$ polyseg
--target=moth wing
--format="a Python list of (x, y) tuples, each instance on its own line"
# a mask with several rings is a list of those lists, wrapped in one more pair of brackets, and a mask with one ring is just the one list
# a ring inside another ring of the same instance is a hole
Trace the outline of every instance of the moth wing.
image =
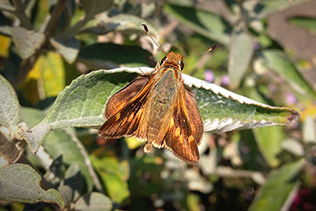
[(134, 79), (134, 80), (117, 92), (109, 99), (107, 103), (106, 108), (104, 115), (106, 119), (110, 118), (112, 116), (120, 110), (129, 102), (133, 99), (136, 95), (145, 85), (148, 82), (149, 78), (148, 76), (139, 76)]
[(174, 108), (172, 117), (169, 122), (169, 129), (165, 135), (164, 144), (165, 148), (170, 150), (179, 158), (189, 163), (198, 163), (200, 158), (199, 154), (198, 147), (197, 147), (201, 140), (203, 133), (203, 123), (200, 116), (199, 112), (193, 93), (186, 91), (183, 86), (179, 93), (177, 102)]
[(198, 146), (199, 144), (200, 146), (201, 141), (204, 131), (203, 121), (202, 120), (198, 106), (194, 95), (190, 90), (186, 89), (185, 90), (186, 98), (187, 108), (189, 119), (193, 135), (194, 139)]
[[(111, 100), (110, 105), (106, 106), (111, 110), (105, 115), (109, 115), (109, 119), (102, 125), (98, 131), (98, 134), (103, 138), (108, 139), (112, 139), (124, 137), (129, 137), (139, 133), (136, 132), (145, 126), (140, 125), (141, 120), (143, 117), (144, 108), (146, 104), (148, 94), (152, 88), (152, 84), (150, 79), (146, 81), (148, 81), (138, 92), (132, 99), (127, 102), (118, 99), (122, 93), (120, 92), (116, 93), (116, 99)], [(146, 79), (141, 77), (138, 82), (136, 79), (135, 83), (140, 86)], [(137, 138), (146, 139), (146, 133), (141, 133), (140, 135), (136, 135)], [(120, 91), (126, 92), (131, 89), (128, 85), (127, 88)], [(127, 100), (132, 97), (121, 96)], [(113, 111), (118, 111), (112, 115), (111, 112), (115, 112)], [(143, 132), (147, 130), (142, 129)], [(124, 104), (123, 107), (120, 103)], [(120, 108), (114, 108), (118, 106)]]

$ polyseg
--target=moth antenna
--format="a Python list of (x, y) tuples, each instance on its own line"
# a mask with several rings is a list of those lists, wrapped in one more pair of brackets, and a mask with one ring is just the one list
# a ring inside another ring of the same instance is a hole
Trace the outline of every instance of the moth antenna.
[(144, 76), (145, 75), (145, 71), (144, 73), (141, 69), (142, 68), (138, 68), (141, 72)]
[(161, 51), (167, 55), (167, 54), (155, 40), (150, 33), (146, 24), (142, 24), (142, 25), (144, 28), (144, 29), (148, 35), (151, 39)]
[(216, 44), (211, 47), (206, 51), (192, 56), (187, 57), (183, 58), (186, 59), (198, 56), (209, 52), (220, 46), (219, 44)]

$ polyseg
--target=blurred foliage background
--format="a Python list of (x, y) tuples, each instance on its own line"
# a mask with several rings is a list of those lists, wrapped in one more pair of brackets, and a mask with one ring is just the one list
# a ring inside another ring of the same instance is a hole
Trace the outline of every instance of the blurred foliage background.
[[(59, 93), (78, 76), (99, 69), (108, 69), (125, 66), (130, 67), (153, 66), (165, 56), (152, 42), (140, 25), (144, 23), (165, 52), (174, 51), (186, 57), (199, 54), (218, 42), (221, 46), (212, 52), (184, 60), (184, 73), (216, 84), (260, 102), (274, 106), (284, 106), (293, 108), (301, 114), (299, 121), (285, 127), (271, 127), (217, 134), (204, 134), (201, 150), (201, 163), (195, 166), (189, 165), (179, 160), (168, 150), (156, 150), (150, 154), (142, 154), (142, 143), (137, 143), (134, 139), (104, 140), (96, 136), (96, 129), (83, 129), (55, 130), (44, 140), (42, 151), (35, 155), (26, 150), (26, 156), (52, 186), (56, 188), (64, 198), (66, 209), (79, 208), (85, 195), (100, 190), (107, 198), (103, 210), (119, 209), (126, 210), (287, 210), (316, 210), (315, 148), (316, 138), (315, 126), (316, 110), (316, 0), (229, 0), (189, 1), (171, 0), (167, 1), (115, 0), (102, 1), (72, 0), (0, 0), (0, 72), (14, 87), (21, 105), (23, 119), (30, 127), (41, 121)], [(46, 209), (58, 209), (40, 202), (34, 205), (13, 202), (1, 202), (1, 210)], [(59, 169), (58, 177), (50, 178), (48, 174)], [(106, 200), (98, 195), (91, 196), (95, 201)], [(67, 187), (67, 178), (76, 178)], [(84, 146), (86, 154), (79, 150), (80, 146)], [(42, 153), (50, 157), (46, 161)], [(69, 177), (76, 171), (76, 177)], [(85, 162), (88, 156), (90, 163)]]

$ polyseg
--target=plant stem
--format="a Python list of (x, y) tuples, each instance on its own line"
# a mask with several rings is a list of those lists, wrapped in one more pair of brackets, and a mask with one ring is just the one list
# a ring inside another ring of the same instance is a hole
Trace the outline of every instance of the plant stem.
[(14, 9), (13, 14), (15, 14), (17, 16), (21, 23), (21, 26), (29, 30), (33, 30), (33, 27), (30, 20), (26, 15), (24, 9), (25, 11), (25, 7), (21, 0), (12, 0), (13, 3), (15, 7), (15, 11)]
[[(47, 37), (49, 37), (51, 36), (58, 23), (58, 21), (60, 18), (60, 17), (66, 6), (66, 0), (58, 0), (57, 4), (56, 4), (51, 16), (51, 17), (48, 23), (44, 32)], [(46, 38), (48, 39), (50, 38)]]
[(38, 59), (41, 54), (41, 52), (39, 49), (34, 55), (24, 61), (22, 66), (21, 67), (21, 71), (20, 71), (18, 76), (12, 80), (9, 80), (10, 84), (11, 83), (15, 90), (18, 90), (24, 81), (29, 72), (31, 71), (34, 65)]

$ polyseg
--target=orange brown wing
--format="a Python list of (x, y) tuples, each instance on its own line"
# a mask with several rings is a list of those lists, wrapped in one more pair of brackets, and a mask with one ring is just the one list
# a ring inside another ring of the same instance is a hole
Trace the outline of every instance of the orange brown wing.
[(190, 90), (186, 89), (185, 88), (186, 97), (187, 109), (191, 127), (194, 139), (196, 141), (197, 145), (200, 145), (201, 141), (204, 131), (203, 121), (202, 120), (198, 106), (194, 95)]
[(184, 91), (184, 86), (179, 94), (179, 96), (176, 105), (174, 106), (173, 115), (169, 123), (169, 129), (166, 134), (164, 141), (164, 147), (172, 151), (177, 157), (189, 163), (198, 163), (200, 158), (199, 156), (198, 145), (200, 144), (203, 133), (203, 123), (194, 97), (192, 93), (188, 90)]
[[(98, 131), (98, 134), (103, 138), (108, 139), (112, 139), (124, 137), (128, 137), (132, 136), (137, 133), (137, 132), (141, 126), (139, 123), (143, 117), (143, 109), (147, 101), (147, 97), (152, 87), (152, 83), (150, 83), (151, 77), (149, 80), (143, 77), (138, 80), (135, 79), (131, 84), (135, 84), (136, 88), (132, 86), (128, 85), (124, 90), (124, 88), (120, 91), (114, 95), (107, 105), (106, 116), (109, 116), (109, 119), (102, 125)], [(129, 91), (137, 94), (132, 98), (127, 96)], [(136, 137), (144, 139), (146, 138), (146, 134), (142, 132), (141, 136), (136, 136)], [(142, 89), (141, 86), (146, 80), (148, 81)], [(135, 90), (139, 90), (138, 92)], [(125, 101), (130, 100), (127, 102)], [(115, 113), (113, 112), (118, 111)], [(119, 98), (122, 97), (122, 99)]]
[(139, 76), (134, 79), (134, 80), (117, 92), (109, 99), (107, 103), (105, 112), (104, 114), (106, 119), (111, 117), (112, 116), (120, 110), (129, 102), (133, 99), (136, 95), (145, 85), (148, 82), (149, 78), (148, 76)]

